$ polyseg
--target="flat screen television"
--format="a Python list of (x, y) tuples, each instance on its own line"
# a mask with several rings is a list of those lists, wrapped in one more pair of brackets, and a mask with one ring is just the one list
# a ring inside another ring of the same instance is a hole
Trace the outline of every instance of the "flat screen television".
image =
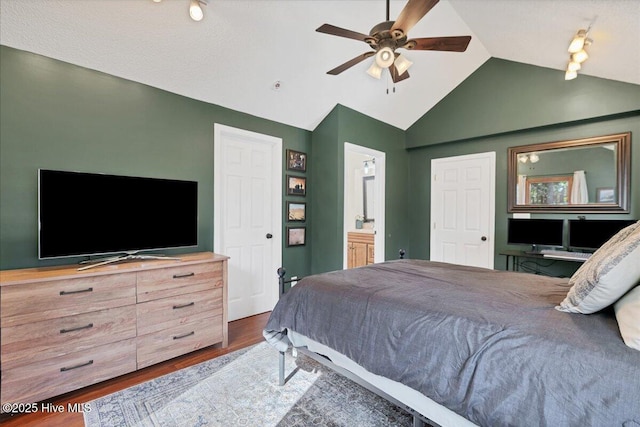
[(39, 242), (38, 243), (39, 259), (126, 253), (130, 254), (143, 251), (196, 246), (198, 227), (198, 182), (175, 180), (40, 169), (38, 179)]
[(517, 245), (528, 245), (532, 246), (532, 250), (536, 252), (536, 246), (563, 247), (564, 220), (560, 219), (520, 219), (508, 218), (508, 234), (507, 243)]
[(569, 247), (575, 249), (596, 250), (620, 230), (636, 222), (636, 220), (585, 220), (569, 220)]

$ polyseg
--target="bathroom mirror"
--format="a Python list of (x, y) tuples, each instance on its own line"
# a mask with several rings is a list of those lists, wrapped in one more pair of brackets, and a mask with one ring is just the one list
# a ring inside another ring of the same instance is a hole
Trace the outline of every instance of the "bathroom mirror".
[(618, 134), (581, 139), (551, 142), (513, 147), (508, 148), (508, 212), (549, 212), (618, 213), (629, 212), (630, 182), (630, 159), (631, 133), (627, 132)]
[(363, 197), (364, 219), (365, 222), (370, 222), (374, 221), (373, 214), (374, 216), (375, 196), (374, 198), (375, 193), (374, 184), (375, 176), (364, 176), (363, 179)]

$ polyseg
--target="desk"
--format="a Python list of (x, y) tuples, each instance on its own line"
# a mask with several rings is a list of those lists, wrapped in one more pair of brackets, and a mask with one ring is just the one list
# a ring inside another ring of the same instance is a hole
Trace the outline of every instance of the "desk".
[(523, 251), (508, 250), (500, 252), (500, 255), (506, 256), (506, 270), (509, 271), (510, 258), (513, 258), (511, 264), (511, 271), (519, 271), (520, 262), (520, 258), (525, 258), (541, 260), (554, 261), (561, 261), (582, 263), (586, 261), (586, 259), (571, 259), (550, 257), (546, 257), (542, 254), (538, 253), (528, 253)]

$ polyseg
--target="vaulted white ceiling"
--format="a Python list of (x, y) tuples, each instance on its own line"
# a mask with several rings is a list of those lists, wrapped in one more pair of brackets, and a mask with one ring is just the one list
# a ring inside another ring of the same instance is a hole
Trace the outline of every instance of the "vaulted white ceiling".
[[(201, 23), (192, 21), (188, 14), (188, 0), (164, 0), (159, 3), (148, 0), (1, 0), (0, 5), (0, 43), (159, 88), (171, 92), (301, 128), (311, 130), (339, 103), (402, 129), (408, 128), (488, 59), (494, 57), (555, 69), (562, 80), (568, 57), (567, 46), (575, 32), (592, 24), (590, 57), (580, 74), (640, 84), (640, 0), (441, 0), (409, 33), (410, 38), (442, 36), (471, 35), (472, 41), (465, 53), (414, 51), (402, 52), (415, 63), (410, 70), (411, 78), (394, 85), (389, 78), (373, 79), (365, 72), (373, 59), (368, 59), (337, 76), (326, 75), (327, 71), (370, 49), (364, 42), (319, 33), (314, 30), (324, 23), (364, 33), (386, 18), (385, 0), (208, 0)], [(390, 17), (394, 20), (407, 1), (391, 0)]]

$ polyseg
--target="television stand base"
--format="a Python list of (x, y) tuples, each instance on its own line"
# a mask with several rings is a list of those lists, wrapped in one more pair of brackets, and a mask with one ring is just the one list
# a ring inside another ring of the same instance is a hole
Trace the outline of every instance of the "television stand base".
[(93, 268), (113, 263), (116, 263), (129, 260), (182, 260), (177, 257), (170, 257), (162, 255), (151, 255), (129, 254), (123, 255), (117, 256), (92, 260), (88, 260), (80, 262), (80, 264), (88, 264), (76, 269), (79, 271), (87, 270)]

